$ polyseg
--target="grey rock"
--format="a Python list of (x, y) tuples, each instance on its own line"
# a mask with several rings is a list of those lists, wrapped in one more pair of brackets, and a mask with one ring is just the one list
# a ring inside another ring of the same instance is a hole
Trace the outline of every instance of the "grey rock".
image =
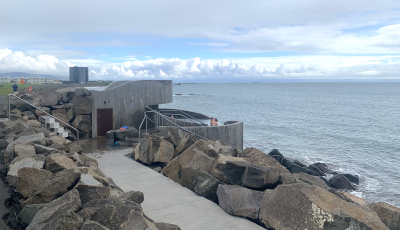
[(35, 120), (28, 120), (27, 122), (27, 126), (28, 125), (32, 127), (39, 128), (41, 127), (41, 123), (39, 121)]
[(20, 169), (26, 167), (42, 169), (44, 164), (45, 158), (42, 156), (36, 156), (32, 157), (18, 157), (13, 160), (10, 164), (9, 166), (9, 170), (7, 174), (7, 180), (9, 185), (13, 187), (17, 187), (18, 171)]
[(17, 139), (16, 142), (21, 143), (31, 143), (40, 144), (44, 142), (44, 139), (45, 137), (43, 133), (38, 133), (36, 134), (35, 134), (27, 136), (23, 136)]
[(77, 153), (82, 154), (82, 147), (78, 145), (70, 145), (72, 146), (68, 146), (67, 148), (69, 152), (73, 152)]
[(45, 166), (44, 168), (49, 171), (53, 172), (53, 173), (61, 171), (65, 169), (75, 168), (77, 167), (75, 163), (71, 159), (64, 155), (59, 153), (55, 153), (48, 155), (46, 158)]
[[(55, 117), (59, 119), (64, 122), (60, 122), (60, 121), (56, 119), (56, 122), (59, 122), (59, 125), (63, 127), (67, 127), (67, 123), (69, 126), (70, 123), (68, 122), (70, 121), (68, 117), (66, 109), (56, 109), (58, 110), (53, 110), (51, 114)], [(66, 123), (66, 124), (63, 124), (65, 123)]]
[(81, 87), (83, 88), (78, 88), (74, 91), (74, 95), (75, 99), (77, 97), (83, 97), (92, 96), (92, 94), (88, 89)]
[(97, 222), (93, 221), (87, 219), (83, 224), (81, 230), (109, 230), (109, 229)]
[(214, 144), (215, 151), (219, 154), (221, 154), (236, 157), (237, 155), (237, 151), (231, 146), (227, 145), (224, 143), (218, 140), (217, 139)]
[(276, 168), (278, 169), (280, 174), (283, 173), (289, 173), (289, 171), (279, 163), (276, 159), (271, 156), (266, 154), (258, 149), (253, 147), (251, 148), (247, 148), (241, 153), (237, 156), (240, 157), (246, 158), (252, 163), (250, 164), (265, 166)]
[(139, 204), (131, 201), (123, 201), (116, 198), (110, 199), (102, 199), (94, 200), (90, 201), (83, 206), (82, 210), (78, 213), (81, 217), (95, 221), (106, 227), (110, 229), (120, 229), (120, 226), (131, 218), (131, 213), (136, 211), (141, 213), (142, 209)]
[(340, 189), (350, 190), (354, 190), (357, 188), (353, 185), (352, 185), (350, 181), (342, 174), (338, 174), (336, 175), (335, 175), (329, 179), (329, 182), (333, 188)]
[(7, 134), (16, 132), (22, 130), (28, 129), (30, 127), (27, 124), (19, 120), (15, 120), (8, 123), (6, 127), (4, 129), (4, 133)]
[(75, 188), (79, 191), (80, 197), (82, 204), (84, 204), (92, 200), (100, 199), (109, 198), (110, 193), (110, 189), (107, 187), (102, 186), (98, 186), (83, 184), (78, 184)]
[(36, 152), (34, 146), (30, 144), (15, 144), (14, 147), (14, 152), (15, 156), (20, 157), (25, 157), (36, 156)]
[(80, 229), (83, 223), (83, 219), (75, 213), (81, 206), (81, 202), (79, 196), (79, 192), (75, 189), (45, 205), (44, 207), (39, 210), (26, 230), (43, 229)]
[(5, 149), (8, 145), (9, 143), (5, 140), (0, 140), (0, 150)]
[(318, 177), (303, 173), (292, 173), (290, 174), (284, 174), (280, 175), (280, 180), (282, 184), (288, 184), (301, 183), (305, 183), (311, 185), (317, 186), (323, 188), (327, 190), (329, 189), (329, 187), (323, 180)]
[(73, 92), (65, 92), (63, 93), (62, 94), (62, 100), (61, 98), (62, 103), (69, 103), (74, 97), (75, 93)]
[(68, 169), (57, 173), (49, 180), (44, 183), (40, 188), (36, 190), (37, 192), (31, 197), (24, 202), (24, 205), (32, 204), (45, 203), (51, 202), (51, 201), (68, 192), (77, 181), (80, 177), (80, 173), (74, 171), (74, 169)]
[[(98, 162), (94, 159), (84, 155), (79, 155), (79, 158), (85, 166), (89, 167), (93, 167), (97, 168), (98, 166)], [(101, 173), (103, 177), (104, 175), (105, 177), (105, 175)]]
[(218, 162), (212, 174), (215, 177), (221, 181), (228, 184), (237, 185), (241, 185), (242, 183), (242, 177), (249, 163), (245, 158), (232, 157), (219, 154), (218, 161)]
[(243, 176), (243, 186), (254, 189), (260, 189), (264, 190), (268, 188), (271, 188), (277, 184), (279, 180), (279, 169), (266, 166), (263, 166), (249, 165), (246, 169)]
[(50, 172), (46, 170), (35, 168), (25, 167), (18, 170), (17, 185), (17, 190), (24, 198), (28, 198), (34, 195), (36, 190), (40, 188), (45, 182), (49, 180), (53, 177), (53, 173)]
[(80, 115), (87, 115), (92, 113), (93, 101), (94, 101), (93, 97), (89, 96), (85, 97), (75, 97), (74, 102), (73, 100), (74, 106), (74, 107), (73, 111), (75, 116)]
[(72, 108), (68, 110), (67, 115), (69, 121), (73, 120), (75, 117), (73, 108)]
[(17, 139), (23, 136), (27, 136), (36, 134), (35, 130), (31, 127), (30, 127), (26, 129), (25, 130), (15, 136), (15, 139)]
[(400, 208), (394, 206), (383, 202), (378, 202), (380, 203), (372, 203), (370, 206), (373, 211), (375, 211), (382, 221), (389, 229), (394, 230), (400, 230)]
[(179, 226), (172, 224), (160, 222), (156, 222), (158, 223), (155, 223), (155, 227), (156, 226), (158, 230), (181, 230), (181, 228)]
[(154, 223), (144, 216), (142, 212), (135, 211), (131, 211), (128, 220), (123, 223), (122, 224), (120, 229), (125, 230), (140, 230), (144, 229), (149, 230), (158, 230)]
[(98, 186), (102, 184), (91, 175), (89, 174), (81, 174), (80, 182), (86, 185)]
[(388, 228), (384, 225), (375, 212), (369, 209), (362, 207), (357, 204), (346, 201), (329, 192), (322, 188), (302, 183), (295, 183), (297, 184), (281, 185), (273, 190), (268, 190), (265, 192), (259, 215), (261, 221), (268, 228), (287, 230), (296, 229), (383, 229), (388, 230)]
[(42, 154), (46, 156), (53, 153), (58, 153), (58, 150), (53, 148), (46, 147), (41, 145), (33, 144), (36, 154)]
[(34, 204), (32, 205), (28, 205), (24, 206), (22, 210), (19, 212), (17, 217), (24, 223), (28, 225), (30, 224), (35, 216), (39, 210), (45, 206), (47, 204)]
[(264, 193), (259, 191), (252, 190), (236, 185), (219, 185), (217, 190), (217, 194), (220, 207), (225, 211), (233, 215), (238, 216), (246, 217), (255, 220), (257, 220), (259, 212), (262, 202)]
[(46, 107), (38, 107), (40, 108), (35, 110), (35, 115), (39, 116), (44, 115), (48, 115), (39, 110), (40, 109), (49, 114), (50, 114), (50, 108)]
[(144, 138), (141, 141), (139, 146), (139, 150), (137, 155), (135, 155), (135, 159), (148, 164), (155, 162), (162, 162), (167, 163), (173, 158), (174, 152), (174, 148), (172, 144), (158, 137), (149, 135)]
[(200, 170), (198, 170), (198, 171), (194, 176), (192, 179), (193, 187), (193, 191), (197, 194), (205, 198), (214, 202), (214, 203), (218, 203), (218, 198), (216, 193), (218, 186), (223, 183), (217, 179), (210, 174), (204, 171)]
[(56, 105), (61, 101), (62, 96), (60, 93), (53, 91), (43, 91), (39, 93), (35, 93), (33, 99), (33, 105), (43, 107), (51, 106)]
[(144, 194), (142, 192), (138, 191), (128, 191), (119, 196), (120, 199), (123, 200), (129, 200), (134, 202), (138, 204), (141, 204), (144, 200)]
[(91, 132), (92, 128), (91, 120), (91, 116), (89, 115), (77, 115), (74, 120), (71, 124), (74, 127), (82, 131), (87, 133)]

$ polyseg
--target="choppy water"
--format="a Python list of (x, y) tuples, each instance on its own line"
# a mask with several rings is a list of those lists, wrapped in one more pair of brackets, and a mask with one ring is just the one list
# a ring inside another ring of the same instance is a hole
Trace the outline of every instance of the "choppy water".
[(284, 156), (298, 159), (308, 164), (315, 162), (325, 162), (334, 170), (356, 174), (360, 176), (361, 182), (358, 190), (355, 194), (366, 199), (370, 202), (384, 201), (400, 207), (400, 148), (399, 143), (400, 121), (400, 83), (248, 83), (244, 84), (187, 84), (177, 85), (173, 87), (174, 94), (184, 94), (180, 96), (174, 96), (172, 103), (160, 106), (164, 108), (175, 108), (199, 112), (218, 118), (221, 123), (230, 120), (239, 120), (244, 122), (244, 147), (255, 147), (267, 153), (273, 148), (279, 149)]

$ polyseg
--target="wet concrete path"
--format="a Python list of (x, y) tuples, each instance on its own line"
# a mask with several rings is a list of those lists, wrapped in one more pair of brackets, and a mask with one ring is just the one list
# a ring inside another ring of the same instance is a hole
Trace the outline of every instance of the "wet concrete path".
[(225, 212), (216, 204), (198, 195), (186, 188), (164, 176), (124, 156), (132, 152), (132, 148), (129, 149), (97, 152), (94, 152), (86, 155), (95, 158), (98, 162), (100, 167), (107, 177), (111, 177), (117, 185), (125, 191), (135, 190), (143, 192), (145, 198), (142, 206), (145, 214), (155, 221), (176, 224), (183, 230), (202, 230), (206, 229), (210, 230), (257, 229), (265, 229), (257, 225), (246, 219), (232, 216)]

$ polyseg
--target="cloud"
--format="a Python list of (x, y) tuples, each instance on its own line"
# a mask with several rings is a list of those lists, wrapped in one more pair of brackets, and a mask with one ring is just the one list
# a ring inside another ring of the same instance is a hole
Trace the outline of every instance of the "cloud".
[(280, 78), (285, 79), (296, 78), (317, 79), (371, 78), (376, 79), (399, 78), (397, 73), (400, 72), (400, 55), (382, 56), (349, 56), (327, 55), (292, 56), (248, 58), (214, 59), (201, 60), (200, 58), (184, 59), (175, 58), (167, 59), (163, 58), (144, 60), (128, 60), (121, 63), (107, 63), (93, 59), (81, 59), (77, 60), (71, 59), (60, 60), (54, 56), (48, 55), (29, 56), (21, 52), (8, 49), (0, 49), (0, 72), (25, 72), (63, 76), (68, 76), (68, 66), (89, 66), (90, 80), (118, 80), (159, 79), (169, 79), (189, 81), (195, 81), (199, 79), (245, 79)]

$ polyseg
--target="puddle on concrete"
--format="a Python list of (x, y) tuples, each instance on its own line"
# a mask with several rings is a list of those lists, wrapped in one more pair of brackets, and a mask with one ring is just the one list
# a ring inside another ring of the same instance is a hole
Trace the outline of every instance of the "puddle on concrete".
[(131, 148), (133, 147), (125, 146), (112, 147), (106, 145), (106, 138), (104, 137), (99, 137), (97, 138), (92, 138), (80, 141), (81, 142), (80, 145), (81, 145), (83, 154), (94, 153), (100, 153), (102, 154), (109, 151), (119, 150), (128, 149), (126, 148)]

